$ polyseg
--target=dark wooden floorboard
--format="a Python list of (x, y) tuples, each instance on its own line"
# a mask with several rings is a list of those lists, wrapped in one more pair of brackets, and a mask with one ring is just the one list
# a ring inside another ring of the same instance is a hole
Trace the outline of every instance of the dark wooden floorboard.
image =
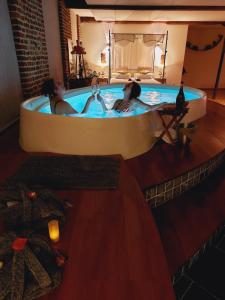
[(182, 148), (163, 143), (158, 143), (147, 153), (135, 158), (125, 161), (128, 167), (136, 178), (142, 189), (164, 182), (202, 164), (221, 152), (225, 150), (225, 107), (212, 101), (207, 101), (207, 115), (195, 122), (197, 126), (197, 130), (193, 137), (193, 139), (189, 149)]

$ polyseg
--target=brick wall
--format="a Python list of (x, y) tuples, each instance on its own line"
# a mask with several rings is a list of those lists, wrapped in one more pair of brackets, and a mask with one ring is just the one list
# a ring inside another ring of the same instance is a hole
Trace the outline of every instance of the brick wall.
[(14, 37), (14, 39), (17, 56), (24, 99), (41, 94), (41, 87), (44, 79), (49, 76), (48, 58), (45, 37), (45, 33), (42, 9), (42, 0), (8, 0), (8, 4)]
[(62, 55), (63, 71), (64, 83), (67, 88), (68, 86), (68, 77), (70, 73), (69, 62), (68, 43), (68, 39), (72, 39), (71, 21), (70, 14), (70, 10), (66, 8), (63, 0), (58, 0), (59, 21), (60, 30), (61, 46)]

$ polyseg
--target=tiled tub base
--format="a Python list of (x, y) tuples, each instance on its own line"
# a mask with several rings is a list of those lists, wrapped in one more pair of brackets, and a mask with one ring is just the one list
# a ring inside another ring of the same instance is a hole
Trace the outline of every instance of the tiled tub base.
[(178, 271), (172, 278), (172, 281), (177, 300), (191, 300), (189, 299), (220, 300), (225, 299), (224, 279), (225, 273), (224, 265), (225, 263), (225, 227), (223, 223), (216, 231), (202, 246), (201, 249), (196, 252)]
[(217, 245), (221, 238), (225, 237), (225, 221), (211, 236), (202, 246), (188, 261), (183, 264), (180, 268), (172, 277), (172, 282), (174, 286), (178, 280), (192, 267), (194, 263), (198, 261), (199, 258), (211, 247)]
[(146, 202), (147, 201), (151, 207), (156, 207), (170, 200), (179, 196), (193, 187), (197, 185), (210, 175), (210, 174), (216, 170), (219, 165), (224, 162), (225, 156), (225, 151), (224, 151), (208, 161), (193, 169), (185, 173), (184, 173), (177, 177), (158, 185), (149, 187), (144, 190)]

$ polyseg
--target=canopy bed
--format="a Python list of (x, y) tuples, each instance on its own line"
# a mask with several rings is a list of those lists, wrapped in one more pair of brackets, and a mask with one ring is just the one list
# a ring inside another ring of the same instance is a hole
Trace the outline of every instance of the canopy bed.
[(109, 44), (109, 83), (125, 83), (131, 80), (141, 81), (141, 83), (156, 84), (161, 83), (154, 78), (165, 78), (165, 64), (167, 49), (168, 32), (160, 34), (132, 33), (111, 33), (109, 30), (109, 38), (108, 36)]

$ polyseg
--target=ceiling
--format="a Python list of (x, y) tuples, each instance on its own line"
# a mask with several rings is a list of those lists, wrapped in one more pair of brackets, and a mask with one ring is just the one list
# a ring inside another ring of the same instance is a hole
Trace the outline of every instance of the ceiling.
[(133, 21), (162, 22), (217, 22), (225, 22), (225, 0), (64, 0), (67, 7), (76, 9), (76, 14), (85, 17), (91, 17), (98, 21)]
[(109, 9), (118, 10), (124, 9), (139, 10), (165, 10), (163, 9), (170, 10), (178, 10), (176, 9), (185, 10), (191, 9), (194, 10), (216, 10), (225, 9), (225, 0), (64, 0), (65, 4), (68, 8), (93, 9), (100, 9), (111, 10)]
[(212, 22), (225, 23), (225, 10), (221, 11), (165, 11), (163, 10), (159, 11), (143, 10), (145, 11), (138, 10), (140, 11), (126, 10), (105, 10), (97, 9), (99, 10), (91, 9), (74, 9), (73, 11), (78, 15), (82, 17), (93, 17), (96, 21), (129, 22), (138, 22), (142, 21), (147, 22)]
[(225, 0), (85, 0), (88, 5), (115, 5), (122, 6), (120, 5), (135, 6), (186, 6), (224, 6), (225, 4)]

